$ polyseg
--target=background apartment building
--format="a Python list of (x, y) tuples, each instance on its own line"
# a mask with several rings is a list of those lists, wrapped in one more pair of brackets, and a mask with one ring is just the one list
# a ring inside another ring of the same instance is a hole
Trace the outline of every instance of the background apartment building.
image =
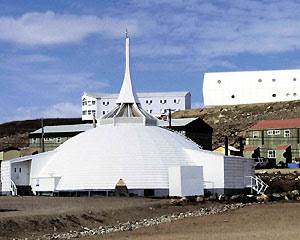
[(294, 161), (300, 161), (300, 119), (286, 119), (284, 120), (266, 120), (262, 121), (248, 129), (249, 131), (249, 137), (247, 141), (246, 147), (244, 151), (244, 156), (247, 157), (254, 158), (261, 157), (269, 159), (272, 162), (277, 165), (281, 163), (281, 162), (285, 164)]
[[(155, 93), (137, 93), (138, 98), (141, 103), (142, 108), (152, 115), (157, 116), (163, 115), (168, 113), (168, 109), (172, 109), (174, 111), (184, 110), (187, 109), (191, 109), (191, 96), (190, 92), (157, 92)], [(118, 94), (92, 93), (88, 92), (84, 92), (82, 96), (82, 120), (87, 121), (92, 121), (93, 117), (94, 112), (97, 119), (109, 112), (112, 108), (116, 106), (116, 101), (118, 97)]]

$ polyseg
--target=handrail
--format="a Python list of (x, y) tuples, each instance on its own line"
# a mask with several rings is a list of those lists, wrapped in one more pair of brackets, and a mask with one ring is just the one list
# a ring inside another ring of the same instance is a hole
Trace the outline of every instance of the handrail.
[(250, 178), (251, 182), (251, 192), (252, 194), (254, 189), (257, 193), (258, 194), (263, 194), (265, 191), (269, 186), (260, 179), (259, 177), (255, 176), (256, 177), (250, 176), (246, 176), (244, 177)]
[(10, 181), (10, 189), (11, 191), (13, 196), (17, 196), (17, 188), (15, 184), (11, 179)]

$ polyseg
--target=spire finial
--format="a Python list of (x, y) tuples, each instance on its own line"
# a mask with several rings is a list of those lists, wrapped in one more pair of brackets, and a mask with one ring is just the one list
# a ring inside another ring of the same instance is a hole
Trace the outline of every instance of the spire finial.
[(127, 27), (125, 32), (126, 38), (128, 38), (128, 32)]

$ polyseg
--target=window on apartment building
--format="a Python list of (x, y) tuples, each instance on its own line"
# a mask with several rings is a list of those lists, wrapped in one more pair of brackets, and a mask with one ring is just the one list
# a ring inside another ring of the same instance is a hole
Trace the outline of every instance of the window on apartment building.
[(253, 134), (253, 138), (259, 138), (259, 131), (254, 131)]
[(290, 130), (284, 130), (284, 137), (290, 137)]
[(91, 115), (91, 110), (88, 110), (88, 115)]
[(21, 168), (19, 168), (19, 172), (21, 173)]
[(280, 130), (268, 130), (267, 133), (267, 135), (280, 135)]
[(92, 101), (92, 105), (95, 105), (96, 103), (96, 101)]
[(91, 101), (88, 101), (88, 106), (91, 106)]
[(179, 104), (180, 103), (180, 99), (174, 99), (174, 103)]
[(14, 168), (14, 172), (18, 171), (17, 170), (17, 168)]
[(82, 115), (86, 115), (87, 113), (87, 111), (82, 111)]
[(146, 110), (148, 113), (152, 113), (152, 109), (148, 109)]
[(164, 104), (167, 103), (167, 100), (165, 99), (161, 100), (160, 99), (160, 103)]
[(160, 109), (160, 112), (163, 114), (167, 112), (167, 109)]
[(108, 106), (109, 105), (109, 101), (104, 101), (103, 104), (104, 106)]
[(276, 151), (274, 150), (268, 150), (268, 158), (276, 158)]
[(57, 137), (56, 140), (57, 143), (61, 143), (62, 142), (62, 138), (61, 137)]
[(152, 105), (152, 100), (146, 100), (146, 102), (145, 100), (146, 104), (150, 105), (151, 103)]
[(82, 101), (82, 106), (88, 105), (87, 104), (85, 97)]
[(93, 110), (92, 109), (92, 113), (95, 113), (97, 111)]
[(106, 113), (106, 111), (103, 111), (102, 114), (105, 115)]

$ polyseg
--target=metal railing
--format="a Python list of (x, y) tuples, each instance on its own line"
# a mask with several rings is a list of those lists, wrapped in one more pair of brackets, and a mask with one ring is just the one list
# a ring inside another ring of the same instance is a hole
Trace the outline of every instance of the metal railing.
[(11, 191), (13, 196), (16, 196), (17, 194), (17, 188), (15, 184), (11, 179), (10, 182), (10, 189)]
[(257, 192), (257, 194), (264, 194), (264, 193), (268, 187), (268, 185), (261, 180), (261, 179), (256, 176), (252, 177), (254, 176), (245, 176), (246, 178), (250, 178), (250, 182), (251, 192), (252, 195), (253, 191), (253, 190)]

